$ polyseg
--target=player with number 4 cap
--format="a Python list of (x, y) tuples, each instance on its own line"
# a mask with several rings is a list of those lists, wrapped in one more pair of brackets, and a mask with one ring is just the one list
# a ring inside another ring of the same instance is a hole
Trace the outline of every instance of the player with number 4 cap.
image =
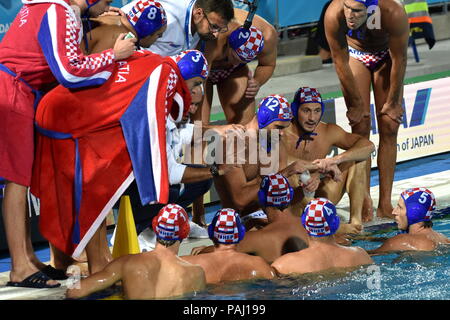
[(302, 224), (306, 230), (309, 236), (309, 248), (300, 251), (286, 254), (277, 259), (272, 263), (272, 267), (280, 274), (299, 274), (317, 272), (333, 269), (337, 271), (344, 268), (353, 268), (362, 265), (372, 264), (373, 261), (364, 249), (357, 247), (345, 247), (336, 243), (334, 236), (339, 227), (340, 219), (336, 211), (335, 205), (326, 198), (315, 198), (310, 201), (306, 207), (301, 218), (298, 222)]
[(242, 253), (236, 251), (236, 245), (245, 238), (245, 228), (242, 224), (239, 215), (235, 210), (228, 208), (224, 208), (217, 211), (208, 228), (208, 232), (210, 239), (214, 242), (214, 246), (208, 248), (207, 253), (198, 255), (184, 256), (181, 258), (190, 263), (201, 266), (205, 271), (207, 283), (220, 283), (228, 281), (238, 281), (262, 278), (271, 279), (275, 276), (270, 267), (261, 257), (253, 256)]
[(442, 234), (437, 232), (432, 229), (433, 223), (431, 221), (435, 213), (436, 207), (436, 200), (434, 194), (428, 189), (424, 187), (418, 187), (405, 190), (401, 193), (397, 204), (392, 213), (397, 224), (400, 234), (388, 239), (377, 249), (370, 251), (371, 254), (379, 254), (394, 251), (430, 251), (435, 250), (441, 244), (449, 244), (450, 240)]
[(95, 292), (106, 289), (121, 280), (125, 299), (154, 299), (180, 296), (186, 293), (203, 290), (205, 286), (205, 273), (201, 267), (182, 261), (178, 256), (180, 244), (189, 234), (189, 219), (185, 209), (175, 204), (168, 204), (162, 208), (152, 222), (157, 238), (157, 243), (154, 251), (137, 254), (125, 255), (114, 260), (102, 270), (82, 280), (67, 291), (67, 298), (79, 298), (87, 296)]

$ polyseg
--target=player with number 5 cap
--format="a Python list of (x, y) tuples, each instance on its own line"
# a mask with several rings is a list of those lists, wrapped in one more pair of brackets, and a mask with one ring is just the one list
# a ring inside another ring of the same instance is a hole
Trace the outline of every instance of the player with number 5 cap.
[[(208, 124), (210, 120), (211, 106), (213, 98), (213, 86), (216, 85), (221, 103), (227, 122), (245, 124), (251, 120), (255, 107), (255, 99), (261, 86), (265, 84), (273, 74), (276, 64), (278, 36), (274, 26), (258, 15), (254, 15), (251, 26), (243, 27), (249, 12), (235, 8), (235, 20), (230, 23), (228, 33), (220, 34), (217, 40), (204, 43), (200, 42), (197, 48), (205, 53), (206, 58), (211, 66), (211, 70), (206, 87), (206, 96), (201, 109), (196, 116), (195, 120), (202, 120), (203, 124)], [(255, 70), (251, 70), (248, 65), (252, 61), (257, 62)]]
[(373, 254), (378, 254), (387, 253), (393, 251), (431, 251), (437, 249), (440, 244), (449, 244), (450, 240), (442, 234), (437, 232), (432, 229), (433, 224), (432, 219), (435, 213), (436, 207), (436, 200), (434, 194), (428, 189), (424, 187), (417, 187), (404, 190), (400, 195), (397, 205), (392, 212), (400, 232), (398, 235), (388, 239), (377, 249), (370, 251)]
[(372, 264), (373, 261), (364, 249), (357, 247), (345, 247), (336, 243), (334, 236), (339, 227), (340, 219), (336, 211), (335, 205), (326, 198), (315, 198), (310, 201), (303, 212), (301, 219), (297, 222), (302, 224), (309, 236), (309, 248), (300, 251), (286, 254), (277, 259), (272, 263), (272, 267), (280, 274), (298, 274), (318, 272), (328, 270), (343, 271), (343, 268), (353, 268), (362, 265)]

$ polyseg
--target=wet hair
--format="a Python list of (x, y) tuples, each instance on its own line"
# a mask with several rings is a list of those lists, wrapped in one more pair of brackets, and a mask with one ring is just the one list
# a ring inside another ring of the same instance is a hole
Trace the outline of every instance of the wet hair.
[(157, 237), (157, 242), (162, 245), (166, 247), (169, 247), (173, 245), (177, 241), (179, 240), (164, 240)]
[(308, 244), (302, 239), (298, 237), (289, 237), (285, 242), (282, 247), (282, 255), (289, 253), (295, 252), (308, 248)]
[(433, 227), (433, 223), (430, 219), (430, 221), (423, 221), (423, 227), (426, 228), (431, 228)]
[(281, 211), (287, 210), (286, 209), (290, 206), (288, 205), (283, 205), (277, 208), (278, 209)]
[(217, 13), (220, 16), (228, 22), (234, 19), (234, 9), (233, 4), (231, 0), (197, 0), (195, 6), (199, 8), (202, 8), (205, 12), (205, 14), (213, 12)]

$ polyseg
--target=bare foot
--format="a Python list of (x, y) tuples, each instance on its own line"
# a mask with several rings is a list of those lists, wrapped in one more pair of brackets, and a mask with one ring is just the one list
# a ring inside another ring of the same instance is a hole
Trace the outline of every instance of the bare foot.
[(369, 222), (373, 220), (373, 212), (374, 214), (373, 202), (370, 196), (371, 195), (367, 195), (364, 200), (363, 204), (362, 213), (361, 218), (362, 216), (362, 222), (364, 223)]
[(363, 226), (360, 224), (341, 224), (338, 229), (337, 234), (360, 234), (363, 230)]
[(393, 207), (391, 206), (387, 208), (379, 207), (377, 210), (376, 215), (378, 218), (393, 219), (394, 219), (394, 216), (392, 215)]

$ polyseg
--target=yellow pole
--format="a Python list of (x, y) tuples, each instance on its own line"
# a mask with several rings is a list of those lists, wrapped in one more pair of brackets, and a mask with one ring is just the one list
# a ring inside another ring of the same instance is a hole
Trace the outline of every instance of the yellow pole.
[(131, 254), (135, 254), (140, 253), (140, 249), (133, 215), (130, 201), (129, 196), (122, 196), (120, 201), (119, 212), (114, 243), (113, 250), (112, 254), (114, 259), (124, 255)]

